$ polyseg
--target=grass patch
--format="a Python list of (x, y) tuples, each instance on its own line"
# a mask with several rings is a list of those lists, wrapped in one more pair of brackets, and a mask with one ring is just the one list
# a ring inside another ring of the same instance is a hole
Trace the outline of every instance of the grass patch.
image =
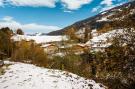
[(5, 64), (4, 66), (0, 67), (0, 76), (3, 75), (4, 75), (5, 71), (8, 67), (9, 66), (12, 64)]

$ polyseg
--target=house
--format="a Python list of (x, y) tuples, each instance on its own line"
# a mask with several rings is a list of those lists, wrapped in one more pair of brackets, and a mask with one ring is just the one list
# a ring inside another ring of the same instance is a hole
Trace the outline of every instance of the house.
[(75, 53), (76, 54), (81, 54), (85, 52), (85, 51), (89, 49), (89, 47), (87, 45), (83, 44), (76, 44), (77, 45), (73, 45), (71, 48), (71, 51)]
[(45, 44), (41, 46), (47, 54), (53, 54), (57, 52), (58, 50), (58, 49), (57, 45), (53, 44)]
[(85, 51), (89, 49), (87, 45), (83, 44), (67, 44), (63, 46), (60, 46), (59, 48), (59, 52), (66, 53), (68, 54), (69, 53), (81, 54), (85, 52)]

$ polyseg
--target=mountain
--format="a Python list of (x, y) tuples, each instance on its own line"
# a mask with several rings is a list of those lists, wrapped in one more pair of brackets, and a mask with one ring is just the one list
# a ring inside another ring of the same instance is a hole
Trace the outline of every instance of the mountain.
[(133, 2), (129, 2), (119, 6), (113, 8), (109, 10), (104, 11), (94, 16), (83, 20), (75, 23), (73, 25), (66, 27), (63, 29), (55, 31), (48, 33), (48, 35), (62, 35), (65, 31), (70, 29), (74, 27), (74, 29), (75, 27), (77, 31), (83, 28), (88, 28), (93, 30), (94, 29), (101, 29), (107, 24), (111, 25), (113, 27), (120, 28), (122, 26), (121, 22), (118, 21), (126, 21), (128, 20), (126, 19), (135, 21), (135, 1), (131, 1)]
[(32, 36), (43, 36), (47, 34), (45, 33), (35, 33), (33, 34), (27, 34), (25, 35)]

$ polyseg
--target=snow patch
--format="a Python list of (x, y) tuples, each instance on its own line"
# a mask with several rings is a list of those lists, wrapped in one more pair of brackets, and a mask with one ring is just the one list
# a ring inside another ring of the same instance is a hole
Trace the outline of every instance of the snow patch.
[[(123, 29), (115, 29), (117, 30), (113, 30), (106, 33), (104, 33), (98, 36), (95, 36), (87, 42), (86, 41), (86, 45), (92, 45), (92, 47), (107, 47), (111, 45), (111, 43), (107, 43), (108, 38), (110, 41), (115, 35), (115, 33), (122, 33)], [(95, 32), (95, 34), (96, 34), (96, 33)]]
[(0, 89), (105, 89), (105, 88), (102, 84), (98, 83), (94, 82), (96, 81), (86, 79), (82, 77), (80, 77), (74, 74), (63, 71), (50, 69), (43, 68), (34, 66), (35, 65), (20, 63), (14, 63), (14, 64), (9, 66), (8, 69), (5, 74), (0, 76)]
[(110, 20), (106, 18), (108, 17), (102, 17), (101, 19), (96, 21), (97, 22), (109, 21)]

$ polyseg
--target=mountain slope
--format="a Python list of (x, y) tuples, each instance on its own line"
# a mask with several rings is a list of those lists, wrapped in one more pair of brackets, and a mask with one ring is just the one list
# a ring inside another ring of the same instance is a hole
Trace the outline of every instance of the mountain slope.
[(74, 74), (58, 70), (48, 69), (37, 67), (33, 65), (29, 64), (19, 63), (11, 63), (13, 64), (9, 66), (8, 69), (4, 75), (0, 76), (0, 89), (105, 89), (102, 84), (96, 83), (94, 83), (96, 82), (92, 80), (88, 80), (84, 78), (78, 76)]
[[(135, 1), (131, 2), (130, 2), (117, 7), (111, 9), (100, 13), (99, 14), (94, 16), (81, 21), (77, 22), (70, 26), (66, 27), (63, 29), (56, 31), (54, 31), (47, 34), (50, 35), (59, 35), (63, 34), (66, 30), (68, 30), (73, 27), (77, 29), (78, 30), (82, 28), (86, 28), (86, 27), (90, 29), (100, 29), (106, 24), (110, 24), (108, 25), (114, 26), (114, 23), (118, 22), (118, 20), (124, 20), (122, 21), (129, 19), (134, 20), (135, 22)], [(117, 27), (119, 28), (118, 25)]]

